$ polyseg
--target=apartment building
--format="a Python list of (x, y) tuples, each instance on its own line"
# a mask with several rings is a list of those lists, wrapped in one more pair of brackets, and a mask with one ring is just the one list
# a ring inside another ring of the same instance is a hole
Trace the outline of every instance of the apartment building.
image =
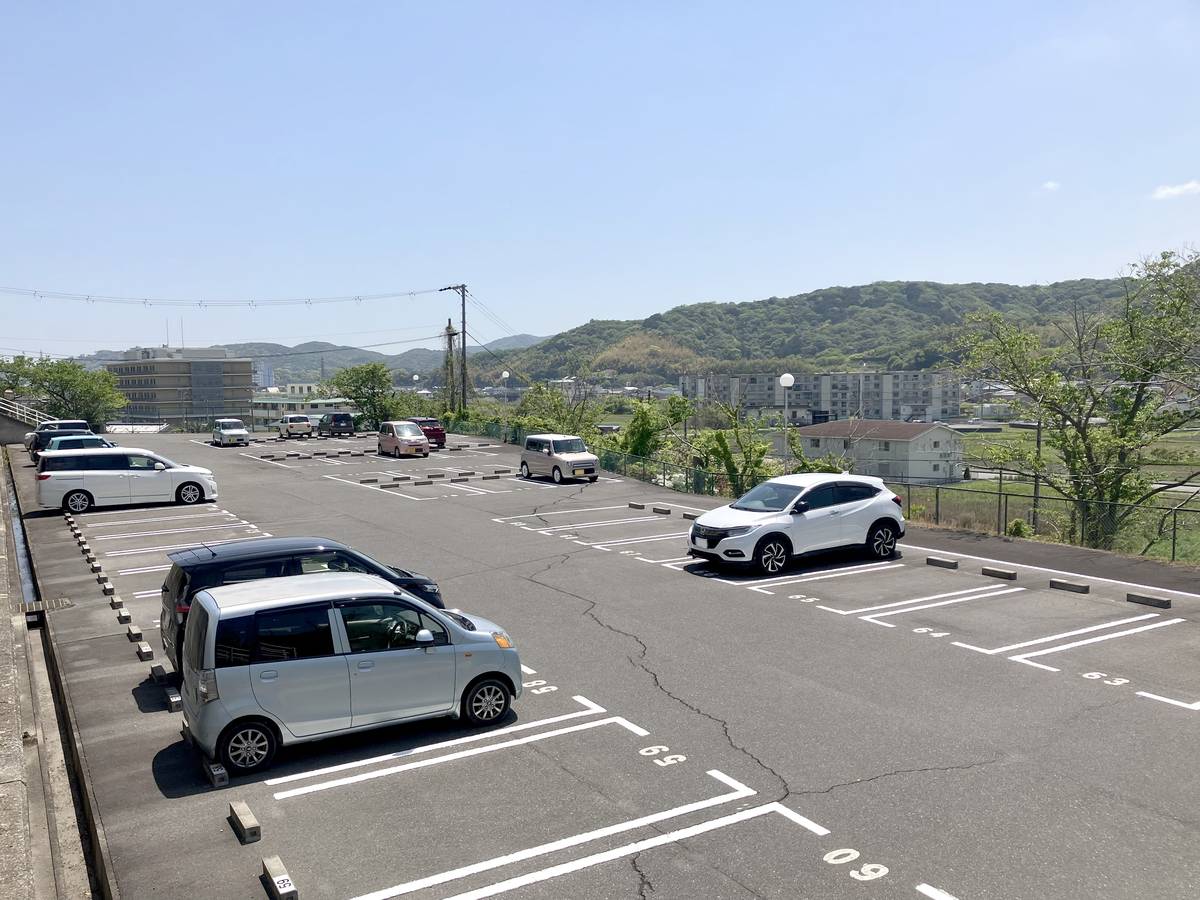
[[(795, 383), (787, 392), (788, 421), (793, 424), (857, 418), (910, 421), (917, 420), (932, 421), (947, 420), (961, 415), (962, 387), (954, 373), (937, 371), (909, 371), (875, 372), (853, 372), (794, 375)], [(778, 374), (750, 373), (680, 377), (680, 387), (686, 396), (699, 402), (716, 401), (742, 405), (749, 411), (783, 411), (785, 389), (778, 384)]]
[(126, 350), (122, 359), (105, 363), (105, 368), (116, 376), (118, 389), (130, 401), (120, 414), (123, 419), (132, 423), (165, 423), (172, 426), (204, 426), (219, 417), (245, 417), (249, 415), (253, 381), (252, 363), (250, 359), (229, 357), (225, 351), (212, 348), (138, 348)]

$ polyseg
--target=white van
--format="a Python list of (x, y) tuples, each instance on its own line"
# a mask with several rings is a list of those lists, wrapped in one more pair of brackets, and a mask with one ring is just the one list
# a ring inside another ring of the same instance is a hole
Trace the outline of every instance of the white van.
[(192, 600), (184, 636), (182, 692), (185, 737), (236, 775), (266, 768), (280, 746), (409, 721), (444, 716), (463, 717), (472, 725), (491, 725), (502, 718), (521, 691), (522, 668), (511, 638), (500, 627), (484, 619), (435, 608), (374, 575), (331, 572), (256, 581), (198, 591)]
[(131, 505), (172, 501), (187, 504), (218, 499), (217, 484), (210, 469), (176, 463), (160, 455), (138, 448), (114, 447), (64, 451), (50, 451), (40, 454), (37, 471), (37, 493), (39, 505), (46, 508), (61, 508), (72, 513), (83, 513), (94, 506)]

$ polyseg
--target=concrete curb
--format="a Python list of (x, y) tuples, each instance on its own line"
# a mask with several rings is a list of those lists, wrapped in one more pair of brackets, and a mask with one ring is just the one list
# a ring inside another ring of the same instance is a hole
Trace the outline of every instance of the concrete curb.
[(1163, 598), (1135, 593), (1127, 593), (1126, 598), (1127, 602), (1148, 606), (1160, 609), (1170, 609), (1172, 606), (1172, 601), (1167, 598)]
[(1084, 594), (1090, 593), (1090, 585), (1086, 583), (1057, 578), (1051, 578), (1048, 586), (1052, 589)]
[(956, 559), (952, 559), (934, 556), (926, 557), (926, 565), (931, 566), (949, 569), (959, 569), (959, 561)]
[(997, 578), (1005, 580), (1016, 580), (1018, 573), (1014, 570), (1004, 569), (996, 567), (984, 566), (981, 570), (981, 574), (985, 576)]

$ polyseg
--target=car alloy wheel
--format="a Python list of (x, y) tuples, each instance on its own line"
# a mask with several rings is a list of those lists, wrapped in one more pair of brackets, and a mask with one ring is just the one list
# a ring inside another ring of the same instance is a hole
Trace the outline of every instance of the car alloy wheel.
[(87, 494), (81, 491), (76, 491), (68, 495), (66, 499), (66, 505), (69, 510), (74, 513), (81, 513), (87, 511), (91, 504), (91, 502)]
[(252, 722), (237, 727), (228, 737), (221, 748), (221, 755), (226, 763), (234, 770), (249, 771), (264, 767), (274, 755), (274, 738), (264, 725)]
[(775, 574), (781, 571), (787, 563), (788, 557), (787, 549), (780, 541), (772, 540), (763, 545), (760, 549), (758, 555), (759, 567), (768, 574)]
[(528, 479), (530, 476), (530, 471), (528, 466), (524, 461), (520, 465), (520, 474), (522, 478)]
[(880, 525), (873, 529), (869, 542), (870, 551), (876, 557), (882, 559), (889, 558), (894, 555), (896, 548), (896, 536), (894, 531), (890, 526)]
[(203, 495), (201, 489), (195, 484), (189, 483), (182, 486), (179, 490), (179, 498), (182, 503), (187, 504), (193, 504), (199, 501)]
[(470, 711), (473, 719), (483, 722), (493, 721), (503, 713), (507, 706), (507, 697), (503, 688), (496, 683), (490, 682), (483, 685), (474, 692), (470, 700)]

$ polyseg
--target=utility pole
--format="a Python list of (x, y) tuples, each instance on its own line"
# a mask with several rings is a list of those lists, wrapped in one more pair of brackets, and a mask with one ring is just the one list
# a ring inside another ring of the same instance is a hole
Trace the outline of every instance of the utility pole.
[(1033, 491), (1032, 523), (1035, 535), (1039, 526), (1041, 485), (1040, 469), (1042, 462), (1042, 436), (1043, 422), (1040, 415), (1037, 422), (1036, 439), (1037, 471), (1035, 471)]
[(460, 294), (461, 306), (461, 411), (465, 412), (467, 408), (468, 388), (466, 341), (467, 337), (466, 324), (466, 300), (467, 286), (462, 284), (444, 287), (439, 291), (456, 291)]

